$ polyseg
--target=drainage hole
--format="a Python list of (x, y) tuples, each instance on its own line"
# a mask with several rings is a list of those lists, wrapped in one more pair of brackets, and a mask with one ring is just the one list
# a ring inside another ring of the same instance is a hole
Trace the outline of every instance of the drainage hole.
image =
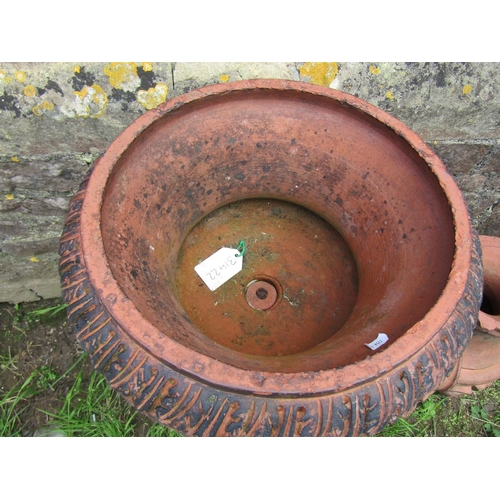
[(259, 288), (256, 292), (256, 296), (260, 299), (262, 300), (266, 299), (268, 295), (268, 291), (267, 290), (263, 288)]

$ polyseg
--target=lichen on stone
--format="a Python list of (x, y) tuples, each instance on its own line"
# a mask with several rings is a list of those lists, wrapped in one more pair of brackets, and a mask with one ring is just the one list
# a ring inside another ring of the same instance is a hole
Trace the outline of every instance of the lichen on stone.
[(26, 76), (24, 72), (20, 70), (21, 71), (17, 71), (14, 76), (18, 81), (22, 83), (23, 82), (26, 80)]
[(110, 84), (115, 88), (121, 90), (133, 92), (139, 87), (141, 82), (137, 72), (137, 64), (133, 62), (113, 62), (104, 66), (104, 72), (109, 78)]
[(338, 73), (338, 64), (335, 62), (308, 62), (298, 68), (302, 77), (309, 77), (310, 83), (321, 85), (329, 87), (337, 75)]
[(49, 101), (45, 101), (41, 104), (33, 107), (32, 110), (33, 114), (37, 116), (41, 116), (47, 111), (52, 111), (54, 108), (54, 104)]
[(86, 86), (80, 91), (75, 91), (74, 93), (76, 97), (73, 110), (75, 116), (87, 118), (89, 117), (94, 118), (98, 118), (104, 114), (108, 101), (107, 95), (99, 85), (95, 84), (91, 86)]
[(154, 108), (166, 101), (168, 93), (168, 86), (162, 83), (158, 83), (154, 88), (150, 88), (146, 91), (144, 90), (139, 90), (137, 93), (137, 101), (147, 109), (149, 110)]
[(35, 97), (37, 93), (37, 92), (34, 86), (32, 85), (27, 85), (24, 89), (23, 93), (24, 93), (25, 96), (30, 97)]

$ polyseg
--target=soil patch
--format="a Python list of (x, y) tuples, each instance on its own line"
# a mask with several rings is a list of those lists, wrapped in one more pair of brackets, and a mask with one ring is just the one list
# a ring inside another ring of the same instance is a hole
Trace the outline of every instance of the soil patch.
[[(71, 327), (66, 320), (66, 310), (61, 307), (58, 299), (15, 305), (0, 302), (0, 399), (4, 404), (0, 410), (6, 414), (13, 405), (5, 402), (22, 395), (21, 399), (15, 404), (16, 423), (12, 431), (8, 431), (7, 435), (34, 436), (51, 425), (52, 418), (47, 414), (57, 414), (61, 409), (68, 393), (75, 384), (76, 377), (81, 378), (81, 388), (84, 393), (94, 370), (77, 343)], [(135, 436), (144, 436), (153, 424), (150, 420), (140, 415), (134, 415), (135, 411), (131, 407), (128, 417), (132, 416), (132, 424)]]

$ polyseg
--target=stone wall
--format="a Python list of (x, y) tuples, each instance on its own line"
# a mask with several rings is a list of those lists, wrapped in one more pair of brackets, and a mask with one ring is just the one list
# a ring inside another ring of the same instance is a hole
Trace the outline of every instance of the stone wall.
[(149, 63), (81, 63), (0, 63), (0, 302), (19, 302), (59, 296), (58, 241), (69, 202), (86, 170), (120, 132), (144, 112), (173, 97), (208, 84), (255, 78), (275, 78), (307, 81), (353, 94), (387, 111), (405, 123), (422, 137), (440, 156), (464, 193), (475, 225), (481, 234), (500, 236), (500, 63)]

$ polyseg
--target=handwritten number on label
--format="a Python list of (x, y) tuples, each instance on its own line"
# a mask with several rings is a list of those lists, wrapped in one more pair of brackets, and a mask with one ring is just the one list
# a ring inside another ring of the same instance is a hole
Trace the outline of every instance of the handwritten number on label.
[(219, 277), (225, 272), (229, 270), (231, 266), (235, 266), (237, 264), (237, 260), (233, 257), (229, 255), (224, 263), (219, 266), (218, 268), (214, 268), (209, 271), (209, 272), (205, 274), (211, 281), (216, 280), (218, 276)]
[(213, 291), (237, 274), (242, 269), (243, 261), (243, 256), (240, 249), (241, 256), (237, 256), (236, 249), (223, 247), (195, 267), (194, 269), (206, 285)]

